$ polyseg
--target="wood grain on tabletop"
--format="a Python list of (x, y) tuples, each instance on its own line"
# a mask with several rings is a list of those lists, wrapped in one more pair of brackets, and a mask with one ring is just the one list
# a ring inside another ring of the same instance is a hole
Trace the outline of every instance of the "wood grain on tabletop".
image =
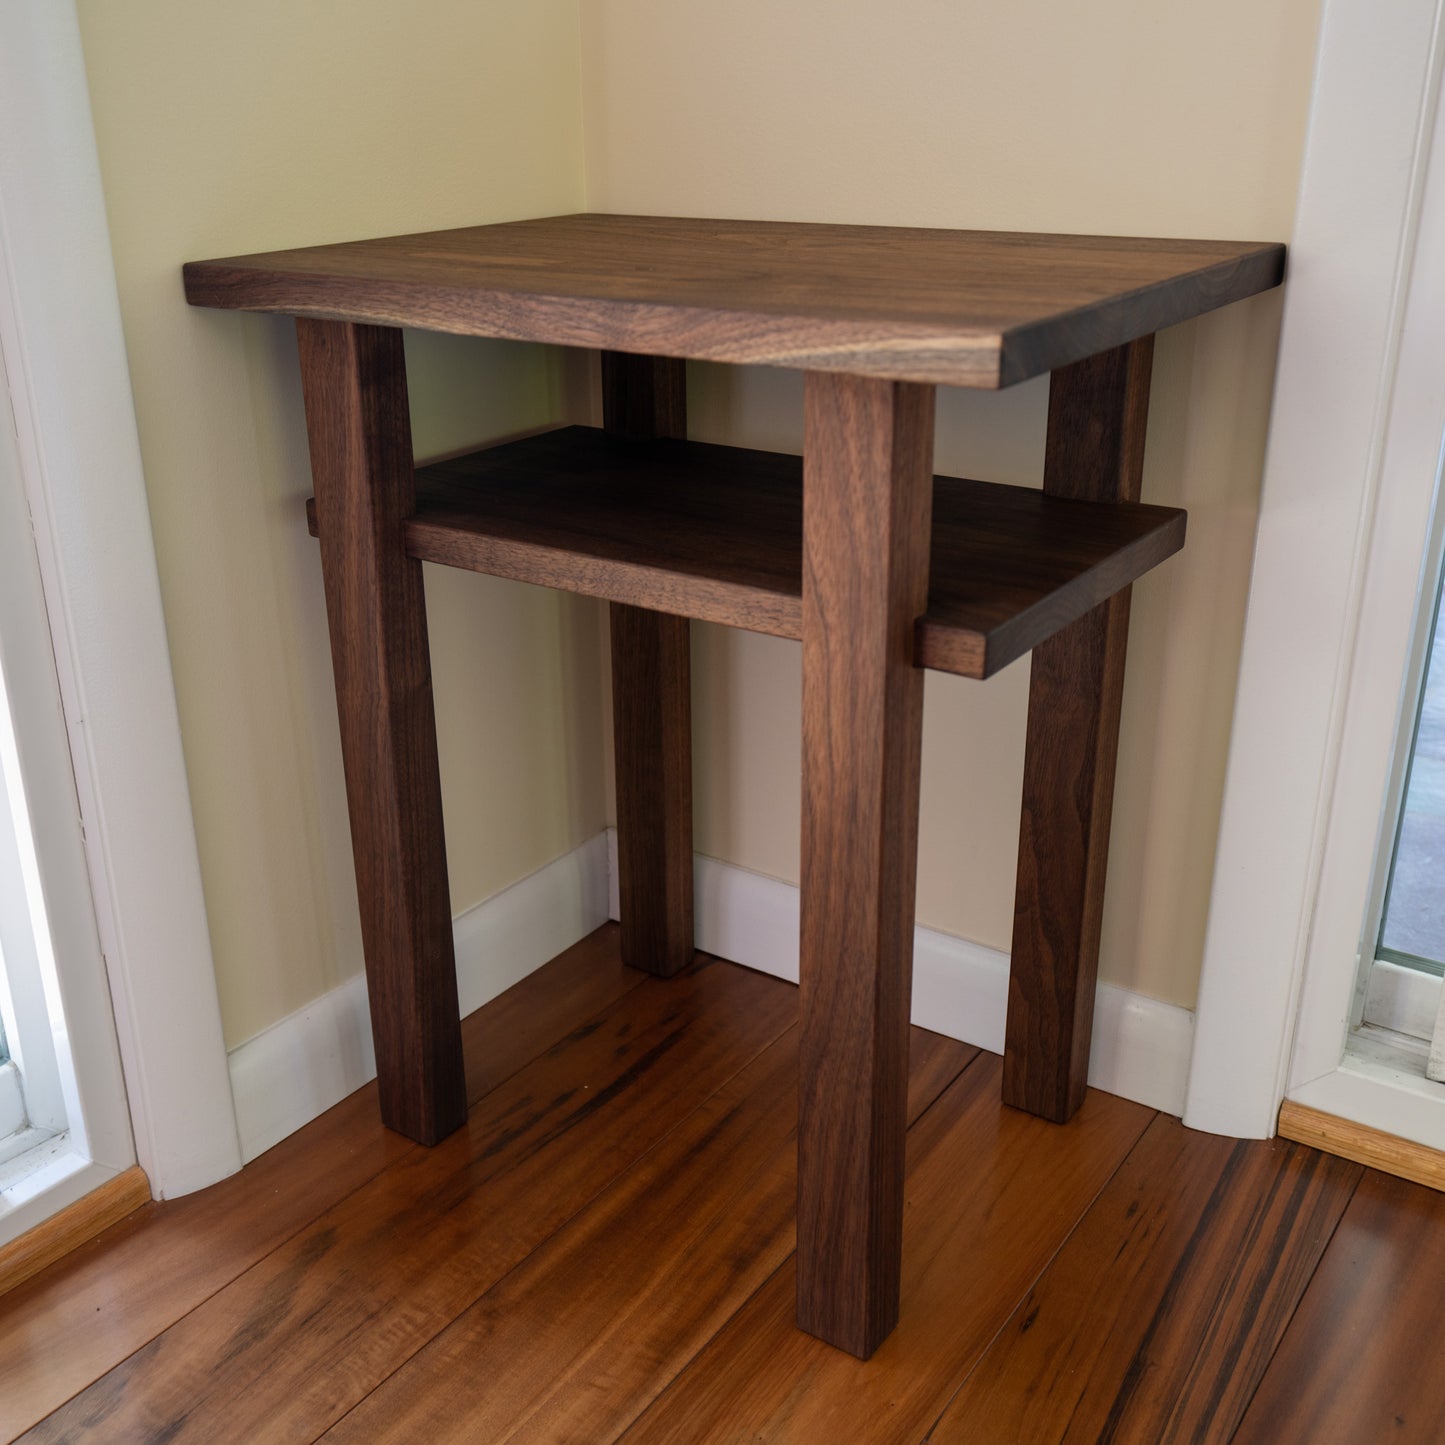
[[(1153, 1123), (975, 1367), (929, 1437), (931, 1445), (1013, 1440), (1049, 1445), (1055, 1442), (1228, 1440), (1248, 1405), (1362, 1173), (1360, 1166), (1282, 1141), (1242, 1141), (1188, 1131), (1177, 1120), (1160, 1115)], [(1275, 1440), (1327, 1438), (1280, 1433)]]
[(1440, 1367), (1442, 1345), (1441, 1292), (1445, 1271), (1445, 1195), (1421, 1185), (1367, 1170), (1345, 1212), (1235, 1436), (1238, 1445), (1275, 1445), (1284, 1441), (1339, 1442), (1343, 1445), (1386, 1440), (1404, 1445), (1437, 1445), (1445, 1419), (1445, 1372)]
[(406, 554), (402, 529), (416, 502), (402, 337), (397, 330), (330, 321), (300, 320), (297, 329), (328, 619), (382, 1118), (388, 1126), (421, 1143), (435, 1143), (463, 1125), (467, 1108), (421, 563)]
[(898, 1328), (865, 1363), (798, 1331), (793, 1324), (794, 1270), (790, 1261), (759, 1290), (622, 1438), (630, 1445), (683, 1441), (919, 1441), (1152, 1119), (1152, 1110), (1094, 1090), (1068, 1129), (1000, 1105), (998, 1059), (984, 1053), (910, 1129), (902, 1307)]
[[(0, 1439), (30, 1427), (225, 1287), (340, 1200), (418, 1147), (380, 1125), (375, 1084), (369, 1084), (249, 1163), (241, 1172), (200, 1192), (147, 1206), (6, 1297), (0, 1312)], [(640, 975), (621, 966), (613, 925), (607, 925), (523, 980), (463, 1022), (469, 1094), (477, 1099), (555, 1042), (641, 983)]]
[(236, 1280), (48, 1417), (32, 1433), (36, 1441), (66, 1439), (87, 1429), (106, 1439), (220, 1440), (313, 1438), (344, 1414), (665, 1135), (679, 1116), (689, 1113), (796, 1021), (796, 990), (778, 980), (700, 957), (693, 969), (669, 981), (647, 980), (484, 1096), (464, 1129), (432, 1149), (414, 1149), (307, 1225)]
[[(657, 1147), (344, 1418), (326, 1440), (610, 1440), (616, 1438), (789, 1255), (794, 1239), (797, 1031), (791, 1030), (684, 1121)], [(916, 1029), (912, 1031), (909, 1113), (917, 1117), (978, 1053), (964, 1044)]]
[[(688, 618), (613, 600), (609, 619), (617, 821), (617, 858), (623, 958), (628, 965), (668, 977), (690, 962), (694, 944), (690, 652)], [(635, 440), (657, 438), (686, 439), (685, 367), (682, 361), (604, 353), (600, 359), (606, 433)]]
[(1081, 236), (582, 214), (188, 263), (184, 275), (188, 300), (197, 305), (278, 312), (654, 355), (772, 365), (993, 389), (1051, 370), (1277, 285), (1283, 276), (1284, 248), (1274, 243)]
[[(700, 443), (634, 446), (589, 427), (570, 427), (419, 468), (417, 516), (406, 527), (406, 547), (413, 557), (795, 639), (802, 637), (802, 461), (799, 457)], [(928, 612), (917, 626), (914, 655), (918, 665), (973, 677), (991, 676), (1183, 546), (1185, 513), (1152, 505), (1111, 506), (1053, 498), (1031, 488), (936, 477)]]
[[(1004, 1101), (1059, 1122), (1066, 1121), (1082, 1101), (1087, 1082), (1131, 598), (1127, 587), (1040, 644), (1032, 654), (1005, 1045)], [(1044, 492), (1064, 498), (1102, 503), (1136, 503), (1140, 492), (1153, 348), (1150, 336), (1056, 372), (1051, 379), (1044, 480)]]

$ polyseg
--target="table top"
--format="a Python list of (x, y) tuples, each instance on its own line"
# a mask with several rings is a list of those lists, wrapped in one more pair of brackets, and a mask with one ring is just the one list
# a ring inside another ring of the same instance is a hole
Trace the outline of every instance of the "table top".
[(813, 369), (994, 389), (1034, 376), (1275, 286), (1283, 277), (1284, 247), (1276, 243), (1131, 238), (580, 214), (187, 263), (184, 272), (187, 299), (193, 304), (705, 360)]

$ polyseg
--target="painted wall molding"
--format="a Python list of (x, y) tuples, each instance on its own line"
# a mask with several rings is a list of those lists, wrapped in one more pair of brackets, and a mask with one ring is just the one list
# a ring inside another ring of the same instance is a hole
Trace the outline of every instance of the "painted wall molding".
[[(1178, 1116), (1183, 1112), (1193, 1034), (1192, 1012), (1104, 982), (1097, 990), (1089, 1082), (1099, 1088)], [(698, 948), (795, 982), (798, 976), (799, 892), (796, 886), (700, 855), (695, 856), (695, 929)], [(996, 1053), (1002, 1053), (1007, 1002), (1009, 957), (1006, 953), (923, 927), (915, 929), (912, 1022)], [(609, 853), (615, 880), (615, 830), (608, 829)], [(615, 887), (611, 899), (611, 917), (618, 917)]]
[[(229, 1062), (243, 1157), (248, 1162), (375, 1077), (365, 982), (360, 973), (230, 1052)], [(609, 829), (454, 920), (462, 1013), (480, 1007), (617, 913), (615, 830)], [(1096, 1087), (1177, 1115), (1182, 1112), (1194, 1021), (1190, 1011), (1103, 983), (1096, 1004), (1090, 1082)], [(798, 969), (798, 888), (698, 854), (695, 861), (697, 947), (796, 983)], [(915, 933), (914, 1023), (996, 1052), (1002, 1051), (1008, 980), (1007, 954), (921, 927)]]
[(1210, 1132), (1267, 1138), (1284, 1095), (1324, 1108), (1295, 1089), (1340, 1067), (1408, 642), (1409, 616), (1419, 582), (1440, 434), (1439, 320), (1419, 327), (1420, 298), (1445, 289), (1431, 246), (1418, 246), (1442, 63), (1442, 0), (1401, 0), (1385, 8), (1366, 0), (1326, 0), (1287, 287), (1278, 369), (1201, 981), (1185, 1123)]
[[(0, 7), (0, 341), (69, 749), (67, 784), (85, 827), (65, 908), (50, 908), (52, 928), (64, 924), (74, 936), (56, 947), (66, 1022), (81, 1079), (87, 1157), (117, 1173), (138, 1158), (159, 1197), (182, 1194), (225, 1177), (239, 1165), (214, 971), (79, 29), (73, 0), (28, 1)], [(65, 848), (57, 841), (42, 868), (48, 883), (61, 877)], [(52, 807), (36, 820), (37, 850), (47, 848), (41, 827), (75, 818)]]

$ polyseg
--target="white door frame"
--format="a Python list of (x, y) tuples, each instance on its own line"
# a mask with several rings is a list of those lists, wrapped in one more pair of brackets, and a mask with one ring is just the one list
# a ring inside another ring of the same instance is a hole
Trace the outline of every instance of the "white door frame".
[[(71, 1034), (102, 1040), (113, 1008), (136, 1154), (158, 1198), (187, 1193), (237, 1170), (240, 1160), (216, 987), (79, 32), (73, 0), (15, 0), (0, 6), (0, 341), (84, 834), (84, 857), (102, 961), (74, 955), (60, 963)], [(101, 1159), (120, 1159), (130, 1148), (113, 1127), (89, 1143)]]
[[(1411, 304), (1426, 304), (1441, 281), (1441, 243), (1417, 249), (1441, 71), (1441, 0), (1326, 0), (1287, 288), (1280, 356), (1185, 1115), (1190, 1126), (1240, 1136), (1272, 1136), (1281, 1099), (1338, 1076), (1409, 643), (1409, 617), (1418, 594), (1440, 437), (1443, 367), (1430, 374), (1429, 355), (1445, 357), (1438, 340), (1407, 324)], [(1388, 1111), (1400, 1133), (1401, 1095)], [(1424, 215), (1433, 232), (1445, 217)]]

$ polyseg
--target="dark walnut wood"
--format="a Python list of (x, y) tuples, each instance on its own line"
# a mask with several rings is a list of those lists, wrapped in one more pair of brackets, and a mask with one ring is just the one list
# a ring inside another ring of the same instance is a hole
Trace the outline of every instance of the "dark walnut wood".
[[(1005, 1048), (1004, 1101), (1062, 1123), (1080, 1106), (1087, 1081), (1131, 594), (1125, 589), (1037, 646), (1033, 652)], [(1139, 497), (1152, 357), (1151, 337), (1055, 372), (1051, 382), (1044, 489), (1058, 498), (1116, 504), (1135, 503)]]
[(604, 351), (599, 358), (605, 431), (614, 435), (643, 439), (656, 437), (686, 439), (686, 384), (685, 363), (681, 360)]
[(574, 215), (190, 263), (185, 268), (186, 295), (192, 304), (337, 318), (439, 331), (736, 363), (755, 363), (985, 388), (1011, 385), (1277, 285), (1283, 274), (1284, 250), (1278, 244), (955, 231), (948, 230), (600, 215)]
[[(689, 622), (686, 617), (612, 601), (610, 618), (619, 887), (623, 960), (631, 966), (662, 976), (670, 976), (691, 962), (694, 944)], [(680, 361), (603, 352), (601, 361), (605, 433), (629, 439), (686, 439), (685, 365)]]
[(861, 1358), (869, 1357), (897, 1322), (902, 1230), (905, 1113), (924, 673), (913, 665), (913, 630), (927, 603), (932, 484), (933, 388), (909, 384), (810, 372), (805, 385), (802, 840), (800, 971), (801, 1025), (798, 1134), (797, 1317), (800, 1327)]
[[(419, 468), (417, 513), (406, 526), (406, 546), (413, 557), (796, 639), (801, 638), (802, 461), (793, 456), (691, 442), (631, 443), (590, 428), (575, 426)], [(976, 678), (993, 674), (1176, 551), (1184, 541), (1185, 514), (1175, 509), (1137, 504), (1113, 506), (1048, 497), (1034, 489), (935, 477), (931, 582), (927, 613), (916, 630), (914, 658), (919, 665)]]
[(420, 1143), (433, 1144), (464, 1124), (467, 1110), (421, 564), (406, 554), (403, 529), (414, 508), (414, 478), (402, 338), (397, 330), (339, 322), (300, 320), (297, 328), (326, 598), (383, 1123)]
[(623, 960), (631, 967), (670, 977), (691, 961), (694, 945), (689, 626), (687, 619), (613, 602), (610, 616), (619, 889)]
[[(184, 279), (192, 303), (299, 315), (336, 671), (384, 1101), (418, 1139), (455, 1125), (460, 1072), (419, 560), (426, 559), (602, 597), (612, 604), (623, 955), (644, 969), (668, 975), (693, 957), (687, 619), (694, 616), (802, 639), (804, 716), (797, 1316), (804, 1328), (866, 1359), (893, 1327), (898, 1312), (907, 1036), (924, 666), (982, 678), (1034, 648), (1004, 1089), (1007, 1101), (1064, 1120), (1084, 1097), (1131, 582), (1183, 544), (1184, 514), (1137, 504), (1153, 332), (1278, 284), (1284, 248), (1272, 244), (577, 215), (189, 264)], [(398, 337), (379, 326), (397, 326), (601, 349), (605, 433), (570, 429), (427, 468), (415, 495)], [(931, 477), (933, 383), (994, 388), (1053, 371), (1044, 492)], [(806, 370), (804, 461), (685, 442), (685, 357)]]

